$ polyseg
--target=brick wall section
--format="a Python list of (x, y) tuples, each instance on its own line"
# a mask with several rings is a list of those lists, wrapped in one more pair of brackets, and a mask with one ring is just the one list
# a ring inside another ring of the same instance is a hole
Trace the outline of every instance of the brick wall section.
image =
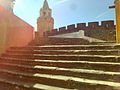
[(85, 31), (85, 35), (91, 37), (92, 37), (103, 40), (108, 41), (115, 41), (116, 39), (115, 38), (116, 34), (114, 21), (112, 20), (108, 20), (110, 21), (102, 21), (101, 24), (101, 26), (99, 22), (89, 22), (88, 25), (88, 27), (86, 23), (77, 23), (75, 28), (75, 24), (70, 25), (63, 27), (62, 27), (58, 29), (54, 29), (50, 32), (45, 32), (45, 35), (49, 36), (68, 33), (76, 32), (80, 30), (84, 30)]

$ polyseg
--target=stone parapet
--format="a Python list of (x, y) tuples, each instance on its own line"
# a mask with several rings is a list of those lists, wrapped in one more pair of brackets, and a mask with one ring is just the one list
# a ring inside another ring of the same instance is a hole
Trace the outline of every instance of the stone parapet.
[[(68, 33), (76, 32), (80, 30), (84, 30), (85, 31), (85, 35), (87, 35), (95, 38), (104, 40), (109, 41), (115, 41), (115, 38), (114, 38), (116, 34), (115, 33), (115, 29), (116, 25), (115, 25), (113, 20), (108, 20), (110, 21), (95, 22), (88, 22), (88, 24), (86, 23), (79, 23), (66, 26), (58, 28), (59, 29), (54, 29), (50, 32), (49, 30), (49, 32), (45, 32), (45, 35), (48, 36), (56, 35)], [(110, 37), (114, 37), (110, 40), (107, 38), (105, 37), (107, 36), (110, 35)], [(98, 38), (97, 34), (98, 35), (99, 33), (100, 36), (98, 36), (103, 38)]]

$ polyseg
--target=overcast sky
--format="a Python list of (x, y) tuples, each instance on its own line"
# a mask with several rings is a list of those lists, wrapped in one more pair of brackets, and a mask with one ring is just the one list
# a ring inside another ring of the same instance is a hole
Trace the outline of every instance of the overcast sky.
[[(53, 15), (55, 22), (55, 28), (77, 23), (88, 22), (100, 21), (107, 20), (114, 20), (115, 18), (115, 10), (113, 9), (109, 9), (108, 7), (114, 4), (114, 0), (48, 0), (49, 6), (53, 11)], [(36, 26), (36, 21), (39, 15), (39, 11), (40, 9), (43, 5), (44, 0), (16, 0), (16, 3), (14, 7), (14, 13), (33, 26)]]

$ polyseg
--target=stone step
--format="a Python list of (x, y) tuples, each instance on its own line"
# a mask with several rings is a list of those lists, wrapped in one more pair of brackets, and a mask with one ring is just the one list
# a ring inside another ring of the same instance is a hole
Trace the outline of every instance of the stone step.
[[(55, 80), (52, 80), (45, 78), (41, 78), (33, 76), (31, 75), (33, 74), (26, 74), (28, 75), (19, 72), (13, 71), (4, 70), (0, 70), (0, 77), (6, 81), (9, 82), (10, 80), (12, 84), (13, 83), (19, 84), (23, 86), (29, 87), (29, 89), (26, 89), (25, 90), (27, 90), (31, 89), (29, 90), (45, 90), (50, 88), (50, 90), (54, 89), (53, 90), (59, 89), (57, 90), (69, 90), (71, 89), (56, 87), (54, 82), (55, 82)], [(51, 81), (53, 81), (52, 85), (50, 82)], [(56, 85), (58, 81), (56, 79), (56, 83)], [(18, 90), (18, 89), (16, 89), (14, 90)], [(24, 89), (19, 89), (22, 90)], [(51, 80), (49, 81), (47, 80)]]
[(0, 81), (0, 90), (29, 90), (27, 89), (32, 90), (30, 88), (26, 88), (18, 85), (13, 84), (9, 82), (6, 82), (6, 80), (2, 79)]
[(42, 73), (47, 74), (45, 73), (49, 74), (47, 73), (51, 74), (49, 73), (56, 74), (61, 74), (65, 75), (64, 74), (69, 76), (73, 75), (72, 76), (82, 77), (90, 79), (106, 80), (109, 81), (115, 81), (119, 82), (119, 79), (118, 79), (120, 76), (119, 69), (116, 70), (119, 70), (115, 72), (111, 70), (112, 71), (104, 70), (96, 70), (92, 68), (84, 69), (86, 68), (78, 68), (74, 67), (74, 64), (73, 67), (68, 67), (57, 65), (52, 64), (54, 65), (52, 65), (48, 63), (48, 66), (46, 63), (41, 65), (26, 65), (22, 63), (16, 64), (4, 62), (3, 64), (1, 61), (0, 67), (1, 65), (1, 69), (6, 69), (11, 71), (12, 70), (16, 70), (20, 72), (20, 71), (24, 72), (35, 73)]
[(86, 61), (91, 60), (105, 60), (105, 61), (109, 59), (111, 61), (115, 61), (113, 60), (117, 61), (115, 60), (119, 61), (120, 60), (120, 56), (116, 55), (56, 55), (42, 54), (11, 54), (5, 53), (7, 54), (3, 54), (2, 57), (13, 58), (28, 59), (41, 59), (45, 60), (43, 59), (48, 60), (81, 60), (85, 61), (88, 60)]
[[(48, 39), (47, 38), (45, 42), (41, 41), (40, 43), (39, 39), (35, 39), (38, 41), (35, 41), (29, 45), (25, 47), (11, 47), (5, 54), (4, 53), (0, 59), (0, 83), (2, 83), (7, 86), (11, 88), (13, 87), (14, 88), (10, 90), (29, 90), (27, 89), (34, 90), (86, 90), (120, 90), (120, 69), (119, 71), (120, 65), (120, 58), (119, 54), (120, 44), (107, 43), (107, 44), (104, 43), (96, 45), (83, 40), (69, 39), (58, 39), (52, 38), (54, 39)], [(4, 88), (1, 84), (0, 87)], [(8, 88), (5, 89), (8, 90)], [(45, 46), (40, 46), (43, 45)]]
[[(88, 44), (91, 43), (87, 40), (80, 38), (57, 38), (53, 37), (55, 38), (50, 37), (48, 38), (47, 39), (47, 43), (51, 45), (63, 44), (64, 45), (71, 45), (69, 44), (76, 45), (84, 44)], [(40, 44), (38, 43), (40, 42), (36, 43), (36, 44)]]
[[(15, 79), (12, 79), (13, 81), (18, 83), (23, 81), (26, 82), (35, 83), (31, 86), (39, 89), (45, 89), (54, 90), (58, 89), (59, 90), (69, 90), (73, 89), (72, 90), (76, 89), (78, 90), (83, 89), (87, 90), (85, 89), (90, 90), (88, 89), (95, 90), (93, 89), (97, 90), (95, 88), (99, 88), (98, 90), (100, 89), (101, 90), (102, 88), (106, 88), (119, 87), (119, 85), (117, 85), (118, 83), (113, 82), (109, 82), (112, 84), (106, 84), (104, 86), (104, 81), (102, 82), (103, 81), (98, 81), (100, 82), (96, 84), (95, 82), (91, 83), (93, 82), (88, 81), (88, 83), (84, 82), (82, 78), (77, 78), (81, 80), (76, 81), (78, 80), (75, 79), (78, 77), (73, 77), (61, 75), (53, 75), (53, 77), (51, 77), (51, 74), (41, 74), (37, 73), (35, 74), (25, 73), (14, 71), (10, 71), (3, 69), (5, 70), (0, 70), (1, 75), (0, 73), (0, 75), (1, 77), (6, 79), (7, 77), (7, 80), (13, 78)], [(118, 86), (112, 85), (114, 84), (115, 84)], [(96, 80), (92, 80), (90, 81), (94, 81)], [(105, 83), (107, 82), (106, 80)]]
[(38, 89), (30, 87), (25, 87), (16, 82), (11, 81), (6, 79), (0, 78), (0, 90), (44, 90), (42, 89)]
[(77, 61), (73, 60), (75, 61), (60, 60), (41, 60), (35, 59), (37, 60), (31, 60), (17, 59), (13, 59), (3, 58), (1, 61), (0, 59), (1, 63), (18, 64), (19, 65), (25, 65), (34, 66), (38, 65), (47, 66), (52, 66), (65, 68), (69, 68), (73, 69), (71, 68), (75, 69), (73, 68), (82, 69), (89, 69), (93, 70), (92, 69), (96, 70), (111, 71), (115, 72), (119, 72), (119, 69), (117, 68), (120, 68), (120, 62), (114, 63), (116, 62), (101, 62), (87, 61)]
[(33, 86), (28, 83), (26, 83), (22, 81), (22, 82), (16, 80), (18, 79), (15, 80), (14, 78), (10, 78), (6, 77), (7, 73), (6, 73), (3, 75), (0, 71), (0, 90), (41, 90), (43, 89), (38, 89), (30, 86)]
[(104, 60), (106, 59), (100, 60), (95, 59), (97, 60), (73, 60), (75, 59), (71, 60), (73, 59), (65, 60), (66, 59), (60, 60), (61, 59), (55, 60), (50, 59), (52, 60), (48, 59), (44, 60), (46, 59), (24, 59), (14, 58), (0, 57), (1, 62), (4, 61), (2, 62), (6, 61), (10, 61), (14, 62), (18, 61), (21, 62), (19, 61), (24, 62), (33, 62), (31, 63), (35, 62), (39, 63), (40, 62), (44, 62), (51, 63), (49, 62), (53, 63), (51, 62), (56, 63), (81, 63), (85, 64), (83, 63), (90, 64), (96, 64), (109, 65), (120, 65), (120, 61), (117, 59), (113, 60), (113, 61), (109, 59), (107, 60), (108, 59)]
[[(96, 90), (95, 88), (99, 88), (97, 90), (101, 90), (102, 89), (104, 90), (106, 88), (110, 88), (114, 87), (116, 88), (120, 87), (119, 83), (115, 82), (104, 81), (98, 80), (87, 79), (75, 77), (71, 76), (63, 75), (44, 74), (38, 73), (32, 74), (28, 73), (24, 73), (16, 71), (10, 71), (3, 69), (1, 71), (0, 69), (0, 74), (1, 72), (0, 76), (4, 78), (7, 78), (7, 80), (13, 78), (16, 80), (20, 82), (21, 81), (27, 82), (34, 83), (33, 87), (40, 88), (42, 87), (40, 87), (41, 83), (43, 85), (48, 85), (52, 87), (50, 88), (56, 87), (56, 89), (60, 90), (64, 90), (65, 88), (70, 89), (77, 89), (81, 90), (79, 89), (85, 90), (83, 89), (88, 90)], [(13, 79), (11, 80), (15, 81)], [(58, 88), (63, 88), (61, 89)], [(51, 88), (50, 90), (52, 90)], [(104, 89), (103, 88), (104, 86)]]
[(43, 46), (33, 46), (19, 47), (12, 47), (9, 49), (16, 50), (92, 50), (90, 49), (95, 50), (99, 50), (104, 49), (102, 50), (106, 49), (109, 50), (107, 49), (112, 50), (112, 49), (119, 50), (120, 49), (120, 45), (47, 45)]
[(119, 43), (113, 42), (93, 42), (90, 44), (99, 45), (120, 45)]
[(6, 54), (7, 53), (12, 54), (50, 54), (54, 55), (61, 54), (68, 55), (66, 54), (75, 55), (73, 54), (78, 55), (80, 55), (78, 54), (83, 55), (120, 55), (120, 50), (7, 50)]
[[(104, 58), (95, 58), (97, 59), (93, 58), (73, 58), (69, 59), (65, 58), (67, 59), (61, 58), (57, 59), (59, 58), (51, 58), (53, 59), (49, 58), (41, 57), (40, 59), (36, 59), (30, 58), (31, 59), (27, 58), (16, 58), (18, 57), (14, 58), (16, 57), (10, 57), (4, 56), (2, 57), (1, 58), (1, 59), (6, 60), (11, 60), (9, 61), (13, 60), (14, 62), (14, 60), (21, 61), (32, 61), (36, 60), (34, 61), (44, 60), (42, 61), (49, 60), (47, 61), (52, 60), (54, 60), (59, 61), (59, 60), (64, 62), (65, 61), (73, 61), (82, 62), (80, 63), (87, 61), (88, 62), (92, 62), (96, 63), (99, 62), (97, 63), (101, 62), (102, 64), (102, 62), (106, 64), (108, 62), (109, 63), (119, 63), (120, 61), (118, 58), (113, 58), (115, 57), (109, 58), (111, 57), (106, 58), (108, 57)], [(118, 64), (116, 64), (116, 65), (120, 65)], [(114, 65), (115, 65), (115, 64), (114, 64)]]

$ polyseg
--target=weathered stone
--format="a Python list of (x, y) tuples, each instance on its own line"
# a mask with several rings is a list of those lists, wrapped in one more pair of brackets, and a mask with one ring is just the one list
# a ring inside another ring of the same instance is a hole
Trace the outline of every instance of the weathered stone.
[(79, 30), (80, 37), (84, 37), (85, 35), (84, 30)]
[(52, 15), (52, 10), (49, 8), (47, 0), (45, 0), (44, 3), (43, 7), (40, 9), (40, 17), (38, 17), (37, 22), (37, 30), (39, 34), (39, 37), (43, 37), (44, 36), (44, 32), (49, 31), (51, 31), (53, 29), (54, 25), (54, 18), (53, 20), (51, 13)]

